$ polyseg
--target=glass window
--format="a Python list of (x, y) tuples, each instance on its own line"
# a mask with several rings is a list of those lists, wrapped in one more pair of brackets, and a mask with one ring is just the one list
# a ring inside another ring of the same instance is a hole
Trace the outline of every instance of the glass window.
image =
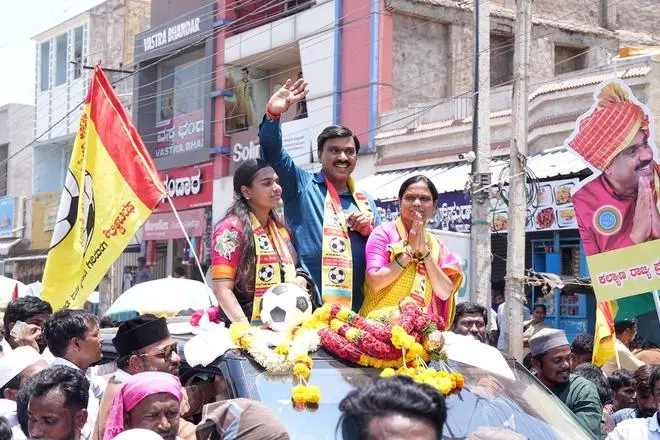
[(82, 55), (83, 49), (83, 26), (74, 29), (74, 59), (75, 63), (74, 74), (74, 79), (80, 78), (82, 74), (83, 64), (83, 59)]
[(5, 144), (0, 146), (0, 196), (6, 196), (7, 194), (8, 166), (8, 153), (9, 145)]
[(66, 82), (67, 74), (67, 34), (62, 34), (56, 38), (56, 63), (55, 82), (55, 86), (61, 85)]
[(50, 47), (50, 41), (43, 42), (40, 47), (40, 90), (45, 91), (49, 89), (49, 69)]
[(160, 121), (202, 110), (204, 106), (204, 86), (211, 78), (205, 77), (205, 64), (203, 50), (198, 50), (167, 61), (159, 65), (159, 92), (157, 120)]

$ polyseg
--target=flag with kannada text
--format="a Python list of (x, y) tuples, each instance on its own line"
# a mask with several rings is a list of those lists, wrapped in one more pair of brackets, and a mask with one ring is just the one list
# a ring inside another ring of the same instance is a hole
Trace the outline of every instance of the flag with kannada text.
[(147, 219), (156, 205), (165, 195), (165, 189), (149, 153), (101, 68), (96, 66), (93, 73), (70, 160), (43, 277), (42, 297), (50, 303), (54, 310), (82, 307), (89, 294), (95, 290), (110, 267), (123, 251), (139, 228)]

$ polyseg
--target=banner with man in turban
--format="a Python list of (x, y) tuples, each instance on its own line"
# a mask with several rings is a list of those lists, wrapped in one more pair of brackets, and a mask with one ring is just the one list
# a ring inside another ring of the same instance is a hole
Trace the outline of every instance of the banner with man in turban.
[(653, 296), (660, 287), (660, 165), (654, 140), (655, 128), (653, 116), (646, 106), (639, 102), (628, 87), (618, 79), (602, 83), (594, 93), (595, 104), (577, 121), (575, 129), (564, 144), (585, 159), (594, 174), (574, 190), (573, 203), (594, 290), (600, 303), (596, 326), (594, 358), (599, 364), (613, 357), (614, 343), (613, 322), (634, 317), (650, 311), (654, 306)]

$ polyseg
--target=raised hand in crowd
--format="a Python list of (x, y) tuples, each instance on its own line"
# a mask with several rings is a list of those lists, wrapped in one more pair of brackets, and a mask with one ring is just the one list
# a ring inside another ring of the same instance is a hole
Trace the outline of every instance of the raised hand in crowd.
[(276, 92), (270, 98), (266, 108), (268, 113), (273, 116), (278, 116), (284, 113), (289, 109), (291, 105), (295, 104), (303, 100), (310, 91), (307, 87), (308, 83), (301, 78), (294, 82), (290, 79)]

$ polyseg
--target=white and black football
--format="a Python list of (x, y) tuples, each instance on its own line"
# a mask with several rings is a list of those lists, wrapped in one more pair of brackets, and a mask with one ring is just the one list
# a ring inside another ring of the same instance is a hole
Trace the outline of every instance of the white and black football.
[(274, 331), (281, 332), (285, 331), (290, 327), (300, 323), (306, 316), (311, 314), (312, 310), (312, 306), (309, 294), (303, 289), (296, 284), (288, 283), (282, 283), (268, 289), (264, 294), (261, 304), (261, 322), (270, 322), (270, 326)]

